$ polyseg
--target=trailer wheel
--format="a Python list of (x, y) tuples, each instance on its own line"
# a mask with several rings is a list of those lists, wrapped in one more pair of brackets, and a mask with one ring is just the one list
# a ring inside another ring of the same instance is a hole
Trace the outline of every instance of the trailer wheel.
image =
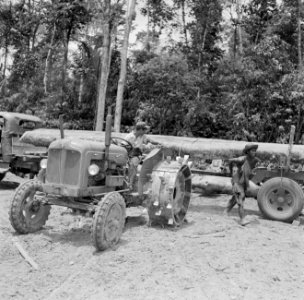
[(10, 223), (17, 232), (23, 234), (27, 233), (34, 232), (40, 229), (46, 222), (50, 213), (50, 206), (41, 203), (41, 197), (45, 197), (45, 194), (42, 193), (42, 187), (40, 182), (35, 180), (29, 180), (19, 186), (16, 190), (11, 203), (9, 214)]
[(269, 219), (287, 222), (292, 222), (301, 212), (303, 208), (304, 200), (304, 194), (300, 186), (295, 181), (288, 178), (280, 177), (276, 177), (270, 179), (263, 184), (258, 193), (257, 198), (259, 208), (262, 213)]
[(99, 204), (97, 210), (94, 215), (92, 226), (92, 240), (94, 245), (96, 249), (102, 251), (117, 244), (121, 237), (123, 230), (125, 222), (126, 214), (126, 207), (124, 199), (118, 192), (111, 192), (104, 197)]

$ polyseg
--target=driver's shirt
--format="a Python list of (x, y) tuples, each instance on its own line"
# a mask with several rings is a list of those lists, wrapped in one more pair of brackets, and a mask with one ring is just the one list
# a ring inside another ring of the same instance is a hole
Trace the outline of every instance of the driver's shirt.
[(131, 143), (134, 148), (139, 148), (142, 152), (144, 149), (144, 145), (148, 143), (149, 142), (148, 137), (144, 134), (140, 136), (136, 137), (135, 132), (133, 131), (126, 136), (125, 135), (125, 139)]

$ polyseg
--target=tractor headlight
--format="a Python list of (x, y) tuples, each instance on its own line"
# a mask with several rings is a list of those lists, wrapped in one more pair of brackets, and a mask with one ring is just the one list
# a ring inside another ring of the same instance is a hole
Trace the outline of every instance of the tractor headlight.
[(88, 168), (88, 173), (92, 176), (94, 176), (98, 174), (100, 170), (99, 166), (95, 164), (91, 164)]
[(40, 168), (42, 169), (46, 169), (47, 167), (47, 159), (42, 159), (40, 162)]

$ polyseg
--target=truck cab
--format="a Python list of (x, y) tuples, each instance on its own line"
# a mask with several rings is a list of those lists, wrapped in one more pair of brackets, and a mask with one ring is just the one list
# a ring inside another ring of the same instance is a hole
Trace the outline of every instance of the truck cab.
[(47, 148), (43, 147), (36, 147), (30, 144), (20, 142), (20, 138), (25, 131), (36, 129), (42, 127), (42, 121), (39, 117), (20, 113), (8, 112), (0, 112), (0, 145), (1, 143), (0, 152), (0, 179), (2, 180), (7, 171), (10, 171), (15, 174), (22, 177), (26, 174), (30, 174), (30, 178), (39, 172), (39, 165), (41, 158), (47, 156)]

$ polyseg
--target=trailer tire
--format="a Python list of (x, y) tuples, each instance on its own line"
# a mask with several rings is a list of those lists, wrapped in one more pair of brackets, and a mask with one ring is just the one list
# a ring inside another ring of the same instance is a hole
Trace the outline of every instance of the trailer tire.
[(35, 194), (42, 191), (41, 182), (34, 180), (29, 180), (20, 185), (16, 190), (10, 205), (9, 216), (10, 222), (13, 228), (19, 233), (24, 234), (28, 233), (35, 232), (41, 228), (46, 222), (50, 213), (50, 205), (45, 205), (40, 202), (34, 198)]
[(260, 189), (257, 196), (258, 205), (261, 212), (268, 218), (274, 220), (286, 222), (291, 222), (298, 217), (301, 212), (303, 208), (304, 200), (304, 195), (303, 191), (296, 181), (289, 178), (281, 177), (274, 177), (265, 182)]
[(126, 214), (126, 207), (124, 199), (118, 192), (110, 192), (101, 200), (95, 213), (93, 218), (92, 229), (92, 240), (95, 247), (98, 251), (102, 251), (114, 246), (118, 243), (121, 237), (123, 230), (125, 222)]

